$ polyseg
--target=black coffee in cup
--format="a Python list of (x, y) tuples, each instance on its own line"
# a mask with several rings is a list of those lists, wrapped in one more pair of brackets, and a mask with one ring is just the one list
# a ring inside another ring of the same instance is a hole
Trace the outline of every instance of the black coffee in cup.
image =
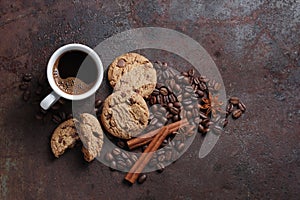
[(64, 92), (72, 95), (76, 95), (84, 93), (90, 89), (94, 84), (97, 78), (98, 73), (97, 72), (97, 68), (96, 64), (92, 58), (86, 53), (78, 50), (74, 50), (65, 53), (58, 58), (54, 65), (53, 71), (53, 75), (56, 85)]

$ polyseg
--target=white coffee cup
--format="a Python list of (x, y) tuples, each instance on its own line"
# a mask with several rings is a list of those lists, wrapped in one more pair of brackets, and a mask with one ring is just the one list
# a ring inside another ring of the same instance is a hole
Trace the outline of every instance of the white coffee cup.
[[(103, 79), (103, 75), (104, 71), (101, 59), (95, 51), (89, 47), (85, 45), (75, 43), (73, 44), (68, 44), (64, 46), (61, 47), (54, 52), (49, 61), (47, 67), (47, 78), (50, 85), (53, 90), (52, 92), (41, 101), (40, 106), (45, 110), (46, 110), (52, 106), (58, 99), (62, 97), (66, 99), (73, 100), (82, 100), (89, 97), (94, 94), (97, 91), (101, 84)], [(56, 83), (55, 82), (53, 74), (53, 69), (55, 65), (55, 64), (61, 56), (65, 53), (72, 51), (80, 51), (87, 54), (94, 62), (96, 66), (97, 70), (97, 77), (92, 87), (88, 90), (83, 93), (79, 94), (69, 94), (60, 89)]]

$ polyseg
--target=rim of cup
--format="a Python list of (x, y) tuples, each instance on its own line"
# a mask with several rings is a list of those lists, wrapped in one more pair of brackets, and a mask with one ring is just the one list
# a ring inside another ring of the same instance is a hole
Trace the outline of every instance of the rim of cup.
[[(76, 43), (71, 43), (73, 44), (68, 44), (61, 47), (54, 52), (50, 58), (48, 62), (47, 69), (47, 78), (49, 83), (51, 87), (54, 91), (56, 93), (60, 96), (66, 99), (73, 100), (81, 100), (91, 96), (92, 95), (96, 93), (96, 92), (99, 88), (101, 84), (103, 79), (103, 75), (104, 71), (102, 62), (99, 56), (94, 50), (87, 46), (82, 44)], [(77, 51), (81, 51), (85, 53), (92, 58), (96, 65), (97, 71), (97, 78), (93, 86), (87, 91), (81, 94), (77, 94), (75, 95), (66, 93), (61, 90), (56, 84), (53, 75), (53, 68), (55, 63), (60, 56), (67, 52), (72, 51)]]

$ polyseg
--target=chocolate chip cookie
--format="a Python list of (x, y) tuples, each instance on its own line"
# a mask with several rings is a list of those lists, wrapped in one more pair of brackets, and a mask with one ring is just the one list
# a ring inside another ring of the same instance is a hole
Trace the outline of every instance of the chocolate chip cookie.
[(108, 79), (110, 83), (111, 86), (114, 87), (125, 73), (126, 73), (134, 68), (144, 64), (148, 64), (153, 67), (153, 66), (149, 60), (143, 56), (139, 54), (135, 53), (126, 53), (116, 58), (110, 65), (108, 71)]
[(124, 90), (131, 90), (136, 92), (142, 96), (145, 97), (149, 96), (153, 91), (155, 88), (157, 81), (156, 71), (153, 67), (151, 63), (146, 63), (133, 68), (123, 75), (120, 79), (116, 84), (114, 88), (115, 91)]
[(101, 148), (102, 150), (103, 140), (103, 131), (100, 124), (98, 120), (95, 116), (92, 115), (87, 113), (84, 113), (80, 115), (80, 120), (79, 118), (80, 124), (80, 130), (79, 135), (81, 140), (83, 144), (82, 151), (84, 155), (84, 159), (89, 162), (100, 156)]
[(66, 149), (74, 147), (75, 143), (79, 140), (79, 136), (77, 131), (75, 123), (77, 123), (79, 122), (75, 119), (70, 119), (60, 124), (55, 130), (52, 136), (51, 141), (51, 148), (53, 153), (57, 158), (64, 153)]
[(101, 121), (106, 130), (111, 134), (119, 138), (128, 139), (136, 136), (147, 126), (149, 115), (148, 107), (142, 96), (130, 90), (126, 91), (118, 91), (110, 95), (105, 101), (103, 106), (103, 110), (101, 114)]

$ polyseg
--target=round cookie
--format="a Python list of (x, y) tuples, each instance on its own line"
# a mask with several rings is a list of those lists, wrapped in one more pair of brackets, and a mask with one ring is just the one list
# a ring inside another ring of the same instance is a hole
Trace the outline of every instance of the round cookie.
[(124, 90), (130, 90), (134, 91), (144, 97), (148, 97), (153, 91), (155, 88), (157, 81), (156, 71), (151, 63), (147, 63), (141, 65), (137, 67), (132, 68), (131, 70), (124, 74), (116, 84), (114, 88), (115, 91)]
[(51, 148), (53, 153), (57, 158), (64, 153), (66, 149), (74, 147), (75, 144), (79, 138), (75, 123), (77, 123), (79, 122), (75, 119), (70, 119), (66, 121), (65, 121), (62, 123), (57, 127), (52, 135), (51, 142)]
[(102, 150), (103, 140), (103, 131), (99, 122), (97, 118), (94, 116), (88, 113), (84, 113), (82, 114), (81, 114), (79, 119), (80, 123), (80, 130), (79, 135), (81, 140), (83, 144), (82, 151), (84, 154), (84, 159), (89, 162), (100, 156), (101, 148)]
[(108, 79), (110, 83), (111, 86), (114, 87), (124, 74), (134, 68), (144, 64), (149, 63), (153, 68), (153, 66), (149, 60), (143, 56), (139, 54), (135, 53), (126, 53), (116, 58), (110, 65), (108, 71)]
[(149, 112), (147, 105), (142, 96), (134, 92), (129, 90), (130, 91), (118, 91), (112, 94), (104, 101), (103, 108), (101, 115), (101, 121), (106, 130), (111, 134), (119, 138), (129, 139), (138, 135), (148, 124)]

